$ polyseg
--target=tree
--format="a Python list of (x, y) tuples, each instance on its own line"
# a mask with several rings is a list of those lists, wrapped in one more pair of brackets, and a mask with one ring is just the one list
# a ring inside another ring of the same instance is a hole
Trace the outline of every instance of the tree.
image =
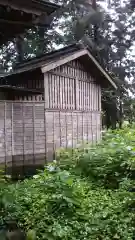
[[(24, 59), (31, 58), (41, 54), (41, 53), (50, 51), (60, 46), (64, 46), (80, 40), (85, 42), (90, 48), (92, 53), (110, 74), (118, 86), (118, 90), (114, 92), (110, 89), (102, 91), (103, 99), (102, 104), (104, 112), (106, 113), (106, 126), (115, 128), (118, 121), (121, 127), (124, 114), (123, 110), (124, 99), (128, 97), (128, 90), (134, 92), (135, 88), (134, 80), (130, 85), (126, 80), (133, 79), (135, 69), (134, 64), (134, 60), (131, 56), (130, 50), (135, 39), (134, 28), (135, 22), (135, 18), (129, 7), (129, 3), (127, 0), (125, 5), (121, 5), (119, 0), (108, 0), (109, 9), (114, 13), (107, 12), (101, 7), (98, 0), (92, 0), (91, 2), (87, 0), (71, 0), (67, 1), (55, 0), (56, 3), (62, 4), (62, 7), (50, 17), (54, 19), (48, 29), (39, 26), (28, 30), (24, 35)], [(6, 71), (16, 63), (17, 56), (16, 45), (16, 41), (13, 39), (12, 43), (7, 44), (1, 48), (1, 53), (4, 57), (0, 69)]]

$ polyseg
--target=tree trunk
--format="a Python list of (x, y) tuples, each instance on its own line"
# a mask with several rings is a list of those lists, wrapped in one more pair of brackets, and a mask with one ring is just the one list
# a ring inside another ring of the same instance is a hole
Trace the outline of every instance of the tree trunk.
[(39, 27), (38, 34), (39, 34), (39, 38), (38, 51), (38, 55), (42, 55), (44, 52), (45, 48), (44, 35), (44, 27)]
[(24, 57), (24, 37), (22, 34), (20, 35), (16, 38), (16, 44), (17, 58), (17, 62), (19, 63), (23, 61)]
[[(98, 37), (98, 28), (96, 24), (94, 27), (94, 39), (95, 43), (97, 43)], [(92, 0), (92, 6), (95, 11), (97, 10), (97, 5), (96, 0)]]

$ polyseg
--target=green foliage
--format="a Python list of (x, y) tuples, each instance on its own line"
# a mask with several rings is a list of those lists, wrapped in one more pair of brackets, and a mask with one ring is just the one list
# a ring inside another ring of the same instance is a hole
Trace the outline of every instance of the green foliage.
[(88, 178), (95, 184), (101, 185), (107, 188), (118, 188), (120, 183), (126, 178), (130, 179), (134, 179), (135, 175), (135, 145), (134, 147), (135, 139), (135, 129), (126, 128), (119, 130), (111, 131), (107, 131), (101, 143), (95, 146), (91, 146), (87, 145), (84, 147), (72, 150), (68, 149), (67, 151), (62, 150), (58, 152), (57, 157), (60, 161), (60, 166), (70, 170), (75, 173), (73, 174), (78, 174)]
[(134, 193), (131, 191), (134, 185), (135, 151), (134, 145), (135, 137), (135, 129), (126, 128), (123, 130), (109, 131), (103, 136), (103, 140), (98, 146), (90, 146), (88, 145), (74, 149), (67, 150), (63, 149), (58, 152), (57, 157), (59, 161), (48, 166), (41, 172), (32, 178), (6, 187), (0, 193), (6, 198), (12, 195), (12, 199), (9, 204), (1, 206), (4, 217), (0, 219), (1, 223), (10, 219), (17, 221), (18, 225), (27, 233), (27, 240), (33, 240), (37, 239), (44, 240), (83, 240), (87, 239), (96, 240), (110, 240), (112, 239), (133, 240), (135, 230), (134, 223), (135, 219), (134, 208)]

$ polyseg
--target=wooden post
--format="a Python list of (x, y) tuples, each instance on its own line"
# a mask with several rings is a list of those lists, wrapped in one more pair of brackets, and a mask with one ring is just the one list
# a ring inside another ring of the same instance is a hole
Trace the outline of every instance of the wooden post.
[(25, 118), (24, 112), (25, 114), (24, 109), (24, 103), (22, 103), (22, 119), (23, 133), (23, 173), (24, 175), (25, 163), (25, 127), (24, 116)]
[(80, 100), (79, 97), (80, 99), (79, 88), (79, 81), (77, 77), (74, 81), (75, 81), (75, 108), (78, 110), (80, 110)]
[(67, 110), (65, 113), (65, 118), (66, 130), (66, 148), (67, 148), (68, 136), (67, 138), (68, 131), (68, 127), (67, 114)]
[(44, 73), (44, 98), (45, 108), (49, 108), (49, 81), (48, 74), (46, 73)]
[(5, 155), (5, 174), (7, 170), (7, 135), (6, 122), (6, 102), (4, 102), (4, 141)]
[(32, 111), (33, 109), (33, 162), (35, 165), (35, 102), (33, 102)]
[(13, 163), (14, 149), (14, 134), (13, 121), (13, 101), (11, 104), (11, 147), (12, 161), (12, 171), (13, 169)]
[(46, 108), (50, 107), (49, 106), (49, 102), (48, 99), (49, 101), (48, 97), (49, 93), (48, 84), (48, 74), (46, 73), (44, 73), (44, 126), (45, 140), (45, 165), (47, 162), (47, 140), (46, 125)]

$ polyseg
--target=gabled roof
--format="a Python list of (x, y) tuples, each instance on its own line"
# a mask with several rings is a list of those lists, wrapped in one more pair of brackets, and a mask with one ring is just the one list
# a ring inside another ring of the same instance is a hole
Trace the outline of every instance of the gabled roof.
[(91, 53), (88, 48), (81, 44), (74, 44), (69, 46), (43, 55), (23, 62), (17, 66), (13, 73), (8, 73), (1, 77), (5, 77), (4, 78), (8, 77), (25, 72), (40, 68), (43, 73), (44, 73), (64, 64), (71, 61), (79, 58), (82, 63), (83, 64), (87, 67), (88, 71), (90, 71), (96, 78), (101, 85), (104, 83), (104, 85), (111, 85), (116, 89), (118, 88), (110, 76), (103, 68), (96, 59)]

